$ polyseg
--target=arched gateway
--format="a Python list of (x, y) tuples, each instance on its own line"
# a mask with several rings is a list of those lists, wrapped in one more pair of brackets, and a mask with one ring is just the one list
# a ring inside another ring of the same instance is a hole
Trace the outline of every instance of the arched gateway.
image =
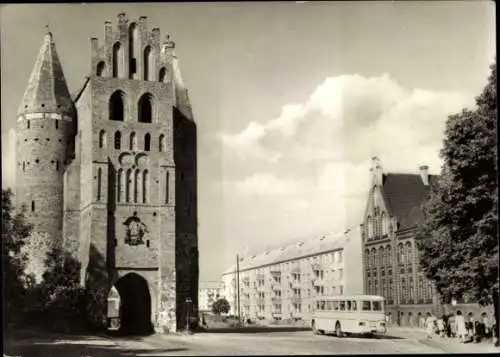
[(134, 273), (129, 273), (119, 279), (111, 289), (108, 295), (108, 325), (111, 329), (120, 331), (121, 333), (133, 335), (141, 335), (148, 334), (153, 332), (153, 326), (151, 318), (152, 314), (152, 302), (147, 281), (139, 275)]

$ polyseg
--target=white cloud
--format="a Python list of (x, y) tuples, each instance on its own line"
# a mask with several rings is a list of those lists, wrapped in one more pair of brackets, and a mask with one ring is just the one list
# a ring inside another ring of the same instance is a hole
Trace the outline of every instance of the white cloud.
[(16, 161), (15, 156), (16, 138), (15, 131), (13, 128), (6, 132), (7, 133), (2, 133), (2, 188), (10, 187), (10, 188), (14, 189), (15, 185), (16, 169)]
[(448, 115), (474, 104), (473, 97), (458, 93), (445, 93), (419, 89), (406, 90), (387, 74), (368, 78), (358, 75), (345, 75), (327, 78), (303, 102), (284, 105), (280, 116), (265, 122), (251, 122), (242, 132), (223, 135), (224, 155), (224, 178), (232, 183), (226, 185), (227, 209), (231, 211), (230, 235), (238, 234), (243, 240), (255, 237), (272, 237), (279, 239), (332, 229), (344, 229), (346, 225), (357, 225), (363, 211), (370, 178), (369, 173), (371, 156), (379, 156), (385, 171), (400, 172), (417, 172), (418, 165), (429, 164), (431, 173), (439, 173), (441, 163), (439, 152), (442, 144), (444, 125)]

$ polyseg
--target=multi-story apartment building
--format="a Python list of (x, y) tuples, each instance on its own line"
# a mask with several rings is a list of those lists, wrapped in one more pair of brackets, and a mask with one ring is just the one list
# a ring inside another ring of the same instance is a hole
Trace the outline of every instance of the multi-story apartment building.
[[(238, 314), (238, 301), (237, 286), (240, 286), (240, 312), (242, 317), (254, 319), (276, 319), (295, 318), (308, 319), (312, 310), (314, 298), (325, 295), (344, 294), (360, 294), (363, 290), (363, 286), (361, 246), (361, 237), (358, 229), (353, 229), (340, 234), (332, 233), (313, 239), (281, 247), (255, 255), (240, 258), (238, 275), (236, 264), (223, 274), (224, 294), (230, 303), (232, 314)], [(239, 285), (237, 280), (239, 274)]]
[(437, 176), (428, 174), (428, 166), (421, 166), (418, 173), (383, 173), (381, 162), (374, 156), (371, 169), (372, 183), (368, 196), (364, 219), (361, 229), (363, 250), (364, 290), (366, 294), (380, 295), (386, 298), (388, 311), (394, 323), (405, 326), (415, 326), (423, 315), (429, 312), (440, 314), (447, 311), (460, 309), (464, 312), (472, 312), (477, 316), (484, 310), (475, 304), (465, 304), (462, 300), (455, 306), (442, 305), (433, 283), (426, 279), (419, 263), (419, 253), (415, 237), (419, 224), (423, 219), (422, 205), (428, 196), (431, 186), (435, 184)]
[(199, 283), (198, 300), (199, 312), (210, 312), (212, 309), (212, 304), (218, 299), (224, 297), (223, 292), (223, 286), (221, 282), (211, 281), (200, 281)]

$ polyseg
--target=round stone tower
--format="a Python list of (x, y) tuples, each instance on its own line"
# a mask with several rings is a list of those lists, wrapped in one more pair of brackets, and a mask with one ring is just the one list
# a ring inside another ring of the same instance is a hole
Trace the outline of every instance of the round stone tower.
[(33, 232), (46, 233), (51, 241), (59, 244), (62, 240), (63, 206), (63, 175), (74, 153), (74, 123), (75, 113), (73, 104), (56, 50), (52, 35), (49, 31), (45, 37), (17, 114), (16, 139), (16, 159), (17, 165), (16, 180), (16, 197), (18, 207), (25, 205), (27, 219), (33, 226)]

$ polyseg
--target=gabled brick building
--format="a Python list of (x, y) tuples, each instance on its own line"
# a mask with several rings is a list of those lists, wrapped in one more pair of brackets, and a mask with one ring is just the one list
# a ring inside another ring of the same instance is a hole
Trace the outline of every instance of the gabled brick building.
[(419, 263), (419, 253), (415, 237), (419, 223), (424, 219), (422, 207), (439, 176), (428, 174), (428, 166), (420, 166), (417, 173), (384, 173), (379, 158), (373, 157), (371, 170), (372, 182), (367, 201), (363, 224), (361, 226), (363, 250), (364, 290), (366, 294), (380, 295), (386, 297), (387, 311), (391, 314), (392, 322), (405, 326), (418, 326), (419, 317), (429, 312), (436, 314), (459, 309), (463, 312), (473, 312), (477, 317), (480, 311), (486, 311), (475, 304), (459, 304), (453, 308), (447, 305), (443, 306), (432, 282), (425, 278)]
[(106, 295), (119, 296), (121, 327), (132, 333), (152, 329), (153, 324), (159, 324), (170, 330), (184, 329), (188, 310), (196, 315), (198, 291), (196, 129), (186, 88), (183, 83), (173, 42), (168, 36), (162, 42), (159, 28), (148, 29), (146, 16), (131, 21), (123, 13), (118, 15), (116, 27), (106, 20), (104, 42), (100, 45), (97, 38), (91, 39), (88, 77), (78, 92), (70, 96), (52, 34), (47, 33), (18, 111), (17, 124), (17, 204), (27, 206), (27, 217), (39, 234), (48, 237), (53, 245), (65, 245), (82, 264), (81, 282), (104, 297), (92, 308), (107, 318)]

